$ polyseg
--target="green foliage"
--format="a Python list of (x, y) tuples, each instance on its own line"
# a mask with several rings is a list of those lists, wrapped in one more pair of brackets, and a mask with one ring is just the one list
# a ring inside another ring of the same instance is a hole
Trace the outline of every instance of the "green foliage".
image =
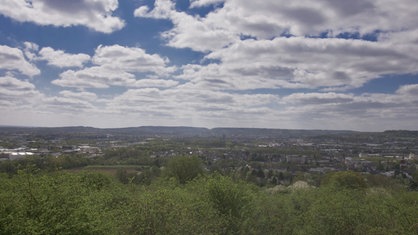
[(165, 168), (164, 175), (167, 177), (172, 177), (176, 179), (180, 184), (184, 184), (189, 181), (195, 178), (204, 172), (203, 171), (203, 170), (201, 162), (199, 158), (195, 157), (192, 157), (182, 156), (180, 157), (176, 157), (169, 160)]
[(156, 178), (160, 175), (161, 171), (159, 167), (153, 166), (140, 170), (142, 171), (127, 172), (129, 171), (125, 168), (121, 167), (117, 169), (116, 173), (116, 177), (121, 183), (126, 184), (148, 185)]
[(123, 168), (118, 168), (116, 172), (116, 177), (119, 181), (120, 182), (124, 184), (128, 184), (129, 182), (129, 176), (127, 170)]
[(409, 190), (414, 191), (418, 191), (418, 170), (415, 170), (415, 171), (412, 176), (412, 179), (410, 179), (409, 186), (408, 185)]
[(111, 182), (111, 180), (106, 176), (102, 174), (98, 173), (93, 173), (87, 172), (83, 174), (81, 174), (81, 182), (85, 187), (89, 189), (100, 190), (105, 189), (110, 186)]
[(250, 197), (243, 187), (238, 184), (234, 182), (229, 177), (217, 176), (208, 180), (207, 184), (209, 201), (213, 204), (214, 207), (220, 214), (238, 218), (241, 216), (242, 211), (249, 202), (250, 201)]
[(133, 212), (130, 222), (130, 226), (127, 232), (129, 234), (219, 234), (220, 222), (216, 216), (215, 212), (204, 199), (202, 201), (198, 194), (181, 188), (175, 188), (171, 189), (163, 187), (154, 190), (142, 192), (136, 199), (132, 206)]
[(150, 150), (142, 146), (133, 146), (129, 147), (106, 150), (103, 157), (96, 159), (96, 162), (102, 164), (122, 164), (143, 165), (149, 165), (154, 164), (154, 160), (149, 157), (151, 155)]
[(348, 171), (343, 171), (339, 172), (335, 172), (330, 174), (325, 178), (324, 182), (325, 184), (336, 188), (337, 189), (353, 189), (351, 190), (358, 189), (365, 189), (367, 186), (367, 184), (364, 176), (363, 176), (359, 173)]
[(401, 197), (396, 197), (384, 190), (382, 191), (373, 189), (365, 194), (358, 190), (330, 191), (327, 189), (321, 189), (319, 196), (313, 203), (304, 215), (304, 224), (302, 231), (307, 234), (404, 234), (413, 234), (416, 230), (412, 221), (416, 221), (418, 217), (416, 204), (413, 212), (408, 206), (412, 206), (411, 202), (404, 201), (400, 198), (409, 193), (404, 192), (395, 194)]
[(110, 182), (103, 178), (93, 175), (54, 174), (52, 175), (34, 175), (20, 172), (20, 174), (10, 179), (1, 178), (2, 188), (0, 192), (0, 234), (106, 234), (117, 229), (116, 223), (112, 219), (117, 210), (109, 210), (108, 202), (112, 201), (113, 196), (111, 192), (107, 190), (97, 190), (103, 188), (102, 181)]
[(33, 166), (38, 169), (42, 171), (48, 172), (52, 172), (56, 171), (60, 169), (69, 169), (86, 166), (90, 163), (89, 159), (83, 156), (79, 155), (63, 155), (58, 157), (50, 156), (35, 156), (27, 157), (23, 159), (15, 160), (10, 160), (0, 161), (0, 172), (8, 173), (10, 176), (16, 174), (19, 169), (25, 169), (31, 166)]
[(290, 220), (288, 219), (289, 214), (287, 210), (286, 205), (283, 200), (283, 195), (280, 196), (263, 193), (257, 193), (253, 198), (250, 209), (245, 219), (240, 226), (240, 230), (242, 234), (291, 234), (286, 232), (286, 228), (290, 228), (290, 226), (286, 226), (285, 220), (286, 221)]
[(231, 178), (217, 175), (217, 176), (211, 178), (206, 182), (207, 192), (207, 198), (210, 203), (215, 210), (225, 223), (222, 234), (226, 234), (237, 233), (240, 229), (241, 224), (245, 221), (246, 216), (249, 212), (252, 199), (252, 194), (250, 189), (242, 182), (234, 182)]
[(385, 186), (381, 178), (376, 178), (374, 184), (363, 185), (363, 175), (350, 172), (328, 175), (326, 181), (318, 188), (267, 190), (242, 181), (238, 181), (226, 176), (216, 175), (202, 175), (180, 184), (177, 178), (162, 177), (148, 185), (122, 184), (102, 174), (85, 172), (68, 174), (60, 172), (51, 173), (39, 172), (33, 166), (11, 177), (6, 174), (0, 175), (0, 234), (326, 234), (418, 234), (418, 192), (394, 187), (392, 183)]

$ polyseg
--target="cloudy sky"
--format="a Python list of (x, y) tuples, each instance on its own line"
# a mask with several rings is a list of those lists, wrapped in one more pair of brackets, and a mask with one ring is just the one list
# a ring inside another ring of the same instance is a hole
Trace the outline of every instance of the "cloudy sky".
[(414, 0), (262, 0), (182, 0), (178, 1), (162, 0), (0, 0), (0, 125), (39, 126), (66, 126), (121, 127), (150, 125), (173, 126), (289, 128), (294, 129), (342, 129), (376, 131), (391, 129), (418, 129), (418, 2)]

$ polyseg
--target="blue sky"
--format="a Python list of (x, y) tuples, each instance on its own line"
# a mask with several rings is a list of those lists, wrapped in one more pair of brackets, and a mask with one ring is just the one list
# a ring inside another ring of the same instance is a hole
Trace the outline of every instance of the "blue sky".
[(374, 131), (393, 129), (418, 129), (418, 11), (418, 3), (414, 0), (316, 0), (296, 0), (292, 1), (276, 0), (252, 1), (248, 0), (183, 0), (179, 1), (161, 0), (81, 0), (67, 1), (45, 0), (0, 0), (0, 125), (39, 126), (65, 126), (122, 127), (147, 125), (217, 127), (248, 127), (310, 129), (344, 129)]

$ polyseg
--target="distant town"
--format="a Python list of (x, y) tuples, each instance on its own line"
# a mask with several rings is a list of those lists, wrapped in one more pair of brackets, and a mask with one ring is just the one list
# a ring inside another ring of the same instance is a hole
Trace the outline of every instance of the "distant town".
[(330, 172), (347, 170), (402, 178), (406, 180), (411, 179), (417, 169), (418, 159), (418, 131), (355, 132), (351, 131), (258, 129), (246, 128), (217, 128), (213, 129), (184, 127), (145, 127), (110, 129), (101, 129), (85, 127), (42, 128), (0, 127), (0, 164), (22, 161), (34, 158), (39, 159), (64, 158), (68, 161), (77, 162), (71, 158), (77, 159), (82, 162), (60, 166), (65, 169), (104, 165), (109, 166), (130, 166), (137, 175), (152, 166), (160, 167), (166, 160), (176, 156), (196, 156), (200, 158), (206, 170), (235, 175), (260, 185), (288, 185), (301, 178), (315, 185), (315, 176)]

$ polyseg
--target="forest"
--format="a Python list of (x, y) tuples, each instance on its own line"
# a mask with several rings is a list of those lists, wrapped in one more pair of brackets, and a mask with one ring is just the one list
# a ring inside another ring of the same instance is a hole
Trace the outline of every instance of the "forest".
[[(41, 168), (35, 164), (27, 164), (8, 174), (4, 173), (0, 174), (0, 234), (418, 234), (418, 192), (394, 178), (348, 171), (332, 172), (321, 176), (319, 185), (312, 186), (303, 181), (296, 181), (288, 186), (279, 185), (261, 187), (233, 175), (229, 175), (221, 172), (204, 170), (200, 158), (188, 156), (173, 157), (160, 168), (151, 168), (139, 174), (133, 174), (125, 170), (119, 170), (115, 176), (98, 172), (85, 170), (73, 171), (58, 169)], [(137, 181), (141, 177), (148, 180)]]

